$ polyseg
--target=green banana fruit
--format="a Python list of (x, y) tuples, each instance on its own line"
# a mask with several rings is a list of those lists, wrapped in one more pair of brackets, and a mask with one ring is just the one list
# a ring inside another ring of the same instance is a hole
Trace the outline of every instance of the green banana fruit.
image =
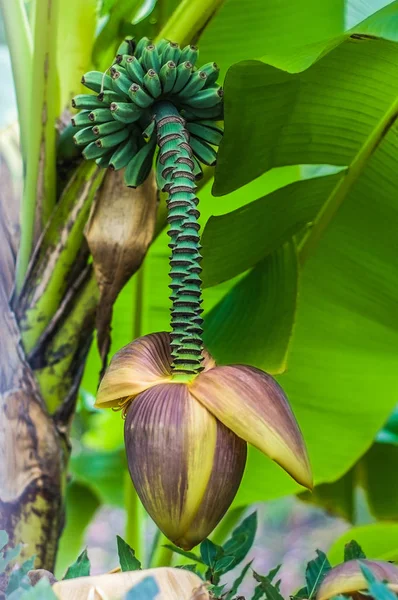
[(177, 95), (179, 99), (185, 100), (198, 93), (205, 85), (207, 79), (207, 75), (204, 71), (198, 70), (193, 73), (188, 83)]
[(198, 49), (196, 46), (192, 45), (187, 45), (182, 49), (180, 58), (179, 62), (181, 63), (187, 61), (192, 62), (190, 63), (194, 66), (198, 58), (199, 52), (198, 54)]
[(116, 146), (125, 140), (129, 136), (130, 132), (128, 128), (124, 128), (114, 133), (98, 139), (95, 142), (98, 147), (103, 148), (112, 148)]
[(135, 83), (130, 86), (129, 92), (129, 96), (138, 107), (142, 108), (146, 108), (153, 103), (153, 98), (144, 91), (142, 87)]
[(193, 64), (189, 61), (184, 61), (178, 65), (177, 70), (176, 80), (174, 85), (172, 89), (173, 93), (177, 93), (181, 91), (188, 82), (191, 76), (192, 72)]
[(126, 62), (126, 70), (129, 76), (133, 83), (138, 83), (136, 84), (142, 85), (143, 80), (145, 73), (138, 59), (134, 56), (130, 57), (127, 57)]
[(156, 143), (155, 137), (150, 142), (146, 143), (135, 155), (129, 162), (126, 168), (124, 179), (127, 186), (132, 187), (136, 187), (142, 184), (148, 176), (152, 166), (153, 151)]
[(160, 79), (157, 73), (154, 69), (149, 69), (145, 75), (143, 81), (143, 85), (153, 98), (158, 98), (162, 92), (162, 88), (161, 84)]
[(112, 119), (112, 114), (109, 108), (99, 108), (90, 112), (88, 116), (91, 122), (100, 123), (104, 123)]
[(135, 122), (141, 117), (141, 112), (134, 104), (125, 102), (126, 103), (112, 103), (110, 106), (110, 110), (113, 118), (123, 123), (127, 124)]
[(124, 128), (126, 126), (119, 122), (113, 120), (108, 122), (97, 125), (92, 128), (92, 130), (96, 137), (108, 135)]
[(96, 71), (90, 71), (83, 76), (81, 82), (86, 87), (98, 93), (102, 92), (104, 88), (108, 89), (112, 89), (112, 81), (110, 76), (106, 74)]
[(217, 64), (213, 62), (214, 63), (208, 63), (201, 67), (201, 70), (205, 72), (207, 75), (206, 87), (212, 86), (217, 80), (219, 75), (220, 70)]
[(221, 87), (217, 86), (218, 87), (207, 88), (197, 92), (194, 96), (190, 96), (189, 98), (185, 99), (185, 104), (190, 107), (197, 108), (211, 108), (221, 103), (223, 96), (223, 91)]
[(111, 156), (109, 163), (110, 168), (114, 170), (118, 170), (123, 168), (127, 166), (132, 157), (136, 154), (138, 146), (136, 138), (131, 136), (129, 139), (118, 147)]
[(76, 109), (94, 109), (103, 106), (101, 100), (100, 100), (91, 94), (79, 94), (72, 99), (72, 107)]
[(167, 61), (162, 67), (160, 71), (159, 76), (163, 91), (163, 93), (167, 94), (172, 90), (176, 80), (177, 72), (176, 64), (172, 61)]
[(215, 166), (216, 162), (217, 153), (208, 143), (201, 141), (193, 136), (191, 137), (190, 143), (193, 153), (197, 157), (199, 161), (206, 165), (211, 166)]
[(85, 128), (80, 130), (75, 133), (73, 137), (74, 143), (77, 145), (86, 145), (91, 142), (98, 138), (97, 137), (94, 133), (92, 127), (87, 127)]
[(160, 68), (160, 58), (156, 46), (153, 44), (149, 44), (144, 48), (141, 59), (141, 63), (146, 71), (153, 69), (156, 73)]

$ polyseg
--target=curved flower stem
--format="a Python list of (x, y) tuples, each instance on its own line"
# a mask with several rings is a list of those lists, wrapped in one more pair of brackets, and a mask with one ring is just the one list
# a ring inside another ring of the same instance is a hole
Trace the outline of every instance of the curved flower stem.
[(133, 548), (138, 559), (142, 561), (143, 559), (143, 548), (142, 544), (143, 538), (143, 518), (144, 514), (142, 505), (132, 482), (128, 472), (126, 470), (124, 484), (124, 501), (127, 517), (125, 535), (126, 542)]
[(171, 566), (173, 561), (173, 551), (165, 546), (170, 543), (164, 534), (159, 531), (157, 537), (155, 544), (155, 548), (150, 561), (149, 567), (152, 568), (164, 567)]
[(167, 202), (171, 254), (170, 263), (170, 271), (172, 295), (171, 324), (171, 341), (173, 361), (173, 372), (182, 374), (193, 375), (201, 371), (203, 345), (202, 338), (201, 280), (200, 276), (201, 268), (200, 242), (196, 190), (192, 153), (189, 143), (189, 135), (185, 127), (185, 122), (173, 104), (169, 102), (158, 102), (153, 109), (160, 149), (158, 158), (162, 175), (165, 182), (164, 187), (169, 195)]

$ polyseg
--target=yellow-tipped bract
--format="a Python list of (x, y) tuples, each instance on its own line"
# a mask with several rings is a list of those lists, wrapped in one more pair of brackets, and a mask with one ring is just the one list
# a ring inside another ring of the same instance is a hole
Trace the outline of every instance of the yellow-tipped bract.
[(126, 415), (125, 428), (125, 443), (130, 474), (137, 492), (149, 514), (169, 539), (186, 550), (193, 547), (209, 535), (231, 505), (242, 478), (246, 460), (247, 441), (278, 463), (294, 478), (309, 489), (312, 485), (311, 471), (301, 433), (284, 393), (271, 376), (255, 368), (244, 366), (218, 367), (208, 353), (204, 350), (203, 371), (194, 376), (172, 374), (172, 358), (169, 333), (161, 333), (145, 336), (126, 346), (114, 356), (99, 388), (96, 406), (122, 407)]

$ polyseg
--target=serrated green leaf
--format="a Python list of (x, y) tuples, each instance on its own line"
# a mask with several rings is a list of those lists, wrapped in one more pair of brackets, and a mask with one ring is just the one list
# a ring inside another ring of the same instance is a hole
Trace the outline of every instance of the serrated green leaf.
[(30, 581), (27, 575), (28, 571), (34, 568), (35, 557), (33, 557), (24, 562), (18, 569), (13, 570), (9, 578), (8, 584), (6, 590), (6, 594), (9, 595), (15, 591), (19, 588), (26, 589), (31, 587)]
[(292, 600), (300, 600), (307, 599), (308, 597), (308, 591), (306, 586), (297, 591), (296, 593), (291, 596)]
[(119, 560), (120, 566), (122, 571), (133, 571), (142, 569), (141, 563), (135, 555), (135, 551), (119, 536), (117, 536), (117, 544)]
[(254, 571), (253, 573), (254, 579), (260, 583), (259, 588), (263, 590), (267, 599), (268, 600), (284, 600), (279, 591), (278, 586), (272, 584), (269, 578), (265, 576), (260, 575)]
[(76, 561), (68, 568), (64, 577), (63, 578), (64, 580), (87, 576), (90, 575), (90, 561), (87, 553), (87, 549), (84, 549), (82, 553), (78, 557)]
[(213, 569), (216, 574), (221, 575), (225, 573), (230, 570), (237, 564), (235, 556), (231, 555), (227, 555), (229, 556), (224, 556), (215, 562)]
[(252, 514), (245, 518), (242, 522), (232, 533), (231, 537), (223, 544), (223, 548), (225, 555), (231, 555), (234, 557), (234, 561), (229, 568), (228, 571), (241, 562), (246, 556), (253, 544), (257, 527), (257, 513), (253, 512)]
[(388, 588), (386, 584), (376, 578), (369, 567), (363, 563), (360, 563), (360, 567), (364, 576), (368, 583), (368, 587), (369, 595), (376, 600), (396, 600), (396, 596), (393, 591)]
[(355, 540), (351, 540), (351, 541), (344, 545), (344, 562), (355, 559), (362, 559), (367, 558), (361, 547)]
[(185, 551), (171, 544), (167, 544), (163, 546), (169, 549), (178, 554), (195, 561), (202, 564), (205, 564), (201, 558), (201, 557), (193, 553), (194, 552)]
[(259, 600), (265, 597), (265, 593), (261, 585), (259, 585), (255, 587), (254, 593), (251, 599), (252, 600)]
[(213, 568), (217, 558), (223, 554), (223, 548), (214, 543), (210, 539), (205, 539), (200, 545), (200, 552), (203, 563), (212, 568)]
[(152, 576), (146, 578), (132, 588), (125, 596), (125, 600), (154, 600), (158, 595), (160, 591), (157, 582)]
[(281, 568), (282, 564), (278, 565), (274, 568), (270, 570), (271, 571), (267, 574), (267, 578), (272, 582), (273, 580), (279, 572)]
[(308, 600), (315, 596), (318, 589), (327, 572), (331, 570), (331, 565), (325, 553), (316, 549), (317, 557), (309, 562), (306, 569), (306, 581), (308, 592)]
[(234, 581), (230, 590), (227, 595), (226, 594), (225, 600), (233, 600), (233, 598), (238, 591), (253, 561), (251, 561), (245, 565), (240, 574)]
[(221, 598), (223, 591), (225, 587), (225, 584), (221, 584), (223, 585), (213, 585), (208, 588), (212, 595), (212, 597), (217, 598)]

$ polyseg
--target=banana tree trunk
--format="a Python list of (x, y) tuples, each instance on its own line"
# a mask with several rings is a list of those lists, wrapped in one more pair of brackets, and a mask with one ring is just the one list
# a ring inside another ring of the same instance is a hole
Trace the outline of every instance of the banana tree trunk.
[(63, 472), (67, 454), (67, 445), (55, 421), (48, 415), (31, 370), (25, 358), (15, 317), (10, 306), (10, 298), (14, 284), (15, 260), (18, 244), (18, 227), (19, 213), (18, 198), (8, 166), (1, 156), (0, 161), (0, 372), (0, 529), (5, 529), (9, 536), (9, 547), (23, 542), (22, 556), (29, 557), (35, 554), (37, 565), (49, 569), (53, 567), (57, 543), (62, 523), (62, 507), (61, 492)]
[(66, 445), (55, 423), (47, 413), (39, 393), (32, 373), (25, 359), (21, 348), (17, 326), (3, 289), (0, 289), (0, 325), (1, 337), (0, 368), (0, 529), (5, 529), (9, 536), (9, 545), (13, 546), (23, 542), (22, 555), (27, 558), (35, 554), (37, 567), (53, 570), (57, 544), (62, 524), (62, 501), (61, 492)]

